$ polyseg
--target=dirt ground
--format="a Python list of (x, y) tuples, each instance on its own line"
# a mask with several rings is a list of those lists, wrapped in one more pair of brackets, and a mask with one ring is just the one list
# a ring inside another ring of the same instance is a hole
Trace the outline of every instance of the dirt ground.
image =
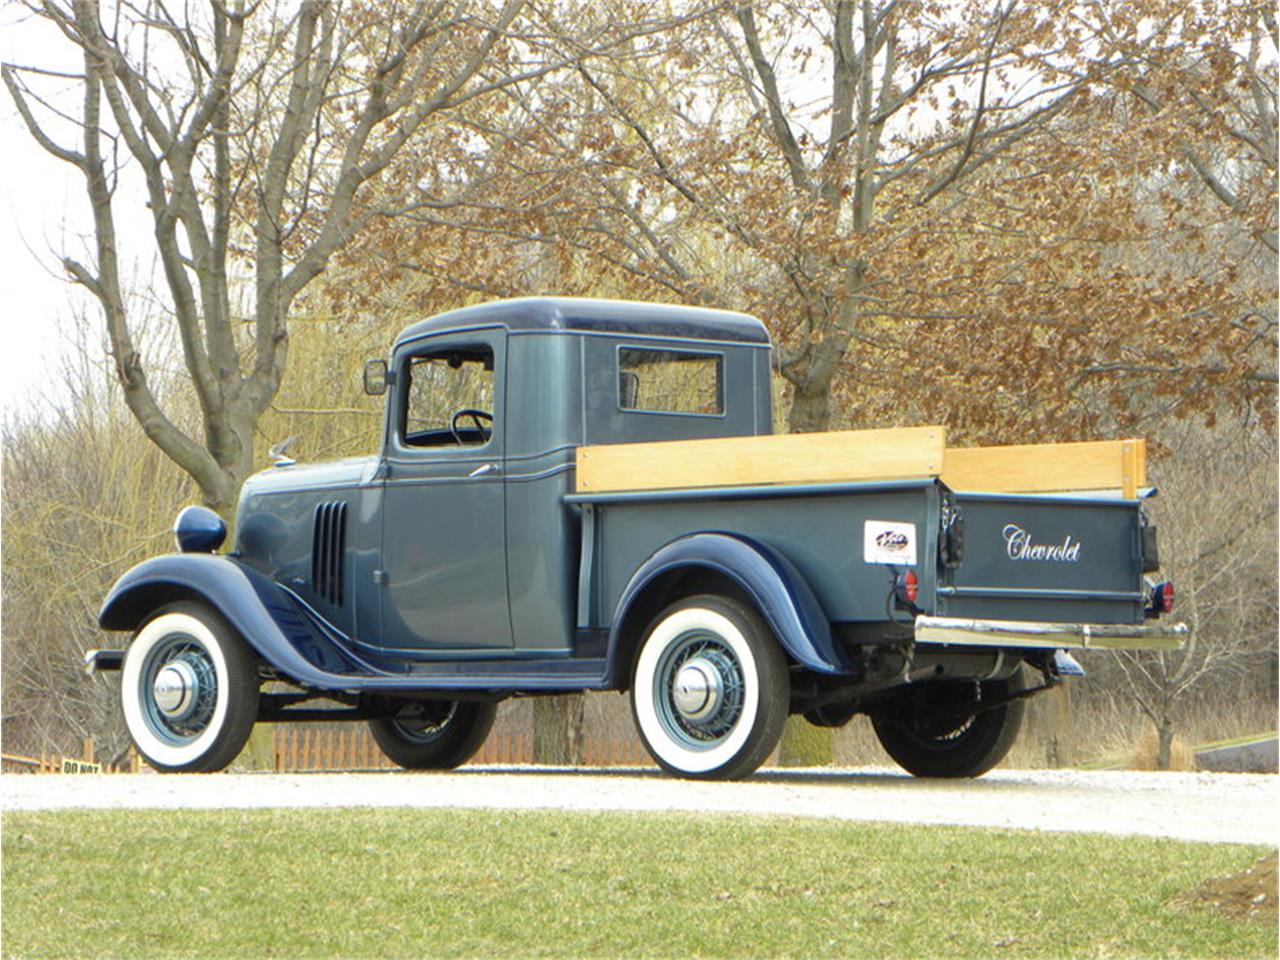
[(1279, 918), (1278, 909), (1277, 853), (1273, 852), (1243, 871), (1229, 876), (1212, 879), (1176, 899), (1175, 904), (1182, 906), (1208, 906), (1220, 913), (1233, 919), (1276, 924)]
[(1149, 836), (1280, 846), (1280, 822), (1274, 817), (1280, 798), (1280, 779), (1273, 775), (1059, 770), (996, 770), (977, 780), (920, 780), (887, 768), (763, 770), (743, 783), (690, 782), (664, 777), (652, 768), (572, 768), (476, 766), (449, 773), (249, 774), (181, 775), (6, 775), (0, 778), (0, 810), (87, 808), (137, 809), (376, 806), (684, 811), (768, 814), (862, 820)]

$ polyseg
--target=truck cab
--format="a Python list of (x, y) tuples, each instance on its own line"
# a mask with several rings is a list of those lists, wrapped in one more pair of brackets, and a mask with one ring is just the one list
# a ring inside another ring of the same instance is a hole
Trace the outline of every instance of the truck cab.
[(562, 502), (574, 489), (575, 452), (580, 446), (769, 434), (772, 423), (768, 336), (762, 324), (749, 316), (721, 311), (606, 301), (538, 298), (464, 308), (417, 323), (398, 335), (383, 377), (387, 402), (380, 455), (334, 467), (293, 464), (259, 473), (243, 486), (236, 553), (270, 577), (286, 584), (346, 633), (385, 651), (421, 655), (572, 654), (577, 641), (575, 621), (581, 513)]

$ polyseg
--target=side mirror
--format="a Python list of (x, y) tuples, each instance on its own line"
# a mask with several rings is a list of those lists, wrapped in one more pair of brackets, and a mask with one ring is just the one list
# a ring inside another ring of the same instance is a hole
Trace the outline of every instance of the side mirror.
[(373, 359), (366, 362), (363, 373), (363, 387), (366, 394), (372, 396), (380, 396), (385, 394), (391, 379), (386, 361), (381, 359)]

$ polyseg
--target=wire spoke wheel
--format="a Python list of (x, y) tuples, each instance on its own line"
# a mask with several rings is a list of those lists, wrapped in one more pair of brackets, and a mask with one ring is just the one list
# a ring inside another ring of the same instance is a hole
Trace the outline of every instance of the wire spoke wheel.
[(258, 714), (259, 688), (257, 661), (242, 639), (217, 612), (200, 603), (186, 602), (162, 607), (139, 630), (126, 651), (121, 678), (121, 704), (130, 737), (147, 763), (162, 772), (210, 772), (226, 768), (242, 750)]
[(703, 595), (676, 602), (657, 616), (641, 644), (632, 673), (632, 706), (637, 728), (649, 753), (664, 770), (682, 776), (709, 779), (732, 779), (751, 775), (777, 744), (789, 707), (790, 691), (785, 658), (769, 630), (751, 608), (725, 596)]
[(709, 749), (722, 742), (742, 716), (745, 682), (741, 665), (731, 648), (714, 635), (701, 631), (693, 631), (681, 637), (664, 654), (655, 673), (653, 697), (659, 708), (659, 718), (668, 734), (692, 749)]
[(454, 702), (431, 702), (412, 704), (400, 710), (396, 717), (391, 720), (391, 725), (399, 737), (407, 742), (422, 744), (434, 743), (447, 736), (449, 724), (457, 714), (458, 704)]
[(183, 633), (175, 633), (166, 637), (149, 652), (139, 672), (138, 698), (144, 705), (144, 718), (153, 734), (168, 743), (178, 745), (190, 743), (207, 729), (214, 718), (218, 694), (217, 670), (208, 649), (196, 638)]
[(1004, 680), (985, 681), (978, 685), (962, 682), (937, 682), (904, 688), (887, 708), (872, 716), (874, 730), (883, 747), (898, 764), (916, 776), (953, 778), (978, 776), (994, 767), (1008, 754), (1019, 732), (1025, 711), (1025, 700), (1016, 699), (995, 707), (983, 708), (982, 703), (998, 703), (1024, 688), (1020, 668)]
[(464, 763), (480, 749), (492, 727), (497, 711), (496, 703), (477, 701), (403, 701), (390, 716), (370, 721), (370, 732), (384, 754), (396, 764), (406, 769), (451, 769)]

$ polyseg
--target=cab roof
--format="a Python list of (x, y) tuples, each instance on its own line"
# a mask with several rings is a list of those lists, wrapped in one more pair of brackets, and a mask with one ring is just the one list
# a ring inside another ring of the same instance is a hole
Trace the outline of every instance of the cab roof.
[(396, 339), (396, 346), (430, 335), (497, 325), (514, 332), (562, 332), (597, 333), (683, 339), (715, 340), (768, 345), (768, 333), (760, 320), (744, 313), (697, 307), (602, 299), (555, 297), (531, 297), (488, 302), (449, 311), (419, 321), (403, 329)]

